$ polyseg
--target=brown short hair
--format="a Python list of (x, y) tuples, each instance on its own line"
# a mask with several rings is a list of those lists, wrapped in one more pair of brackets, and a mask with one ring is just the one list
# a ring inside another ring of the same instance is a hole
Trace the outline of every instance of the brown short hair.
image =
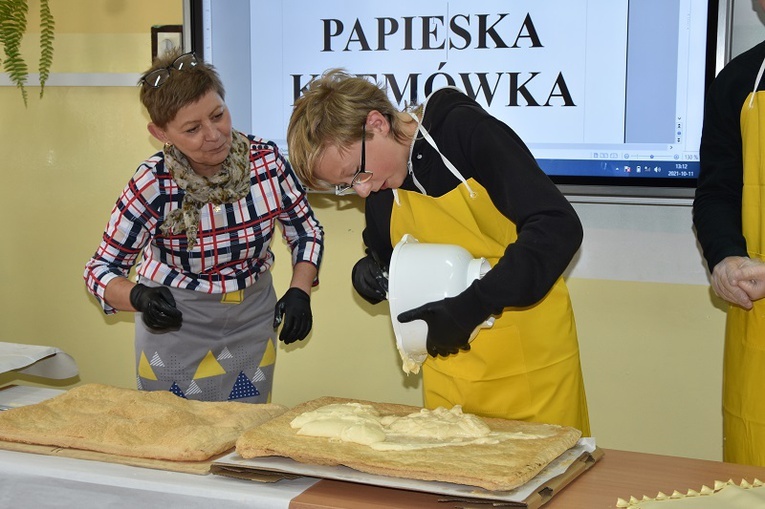
[(330, 69), (308, 84), (305, 93), (295, 101), (287, 132), (288, 152), (291, 165), (302, 182), (310, 188), (324, 190), (333, 187), (314, 176), (314, 168), (326, 147), (335, 146), (341, 152), (345, 151), (350, 145), (361, 139), (363, 126), (370, 111), (376, 110), (386, 116), (391, 123), (391, 129), (397, 139), (404, 139), (397, 110), (382, 87), (364, 78), (351, 75), (341, 69)]
[(163, 54), (155, 59), (151, 67), (143, 73), (139, 81), (140, 86), (140, 100), (148, 112), (153, 123), (162, 129), (175, 118), (176, 114), (182, 107), (195, 102), (212, 90), (216, 91), (225, 100), (225, 91), (219, 76), (213, 66), (205, 63), (197, 57), (198, 65), (179, 71), (172, 68), (166, 81), (156, 88), (150, 87), (144, 83), (144, 78), (153, 71), (169, 67), (181, 54), (180, 49)]

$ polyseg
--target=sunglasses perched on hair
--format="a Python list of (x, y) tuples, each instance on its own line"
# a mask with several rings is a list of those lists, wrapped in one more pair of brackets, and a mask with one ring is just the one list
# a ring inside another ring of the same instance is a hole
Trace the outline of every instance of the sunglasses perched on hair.
[(172, 70), (180, 71), (184, 71), (192, 69), (199, 63), (194, 53), (190, 52), (178, 56), (171, 64), (164, 68), (157, 69), (148, 73), (142, 78), (141, 83), (146, 86), (153, 88), (158, 88), (164, 84), (168, 79)]
[(362, 126), (361, 151), (361, 157), (359, 169), (354, 174), (349, 184), (343, 184), (335, 185), (335, 195), (341, 195), (348, 194), (355, 185), (368, 182), (373, 177), (373, 172), (366, 171), (365, 166), (365, 125)]

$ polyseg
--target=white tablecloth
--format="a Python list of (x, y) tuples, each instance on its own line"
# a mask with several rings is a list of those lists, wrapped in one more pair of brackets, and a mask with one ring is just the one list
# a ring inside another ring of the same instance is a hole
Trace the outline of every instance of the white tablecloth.
[(119, 508), (204, 509), (224, 508), (287, 509), (291, 500), (319, 480), (304, 477), (291, 480), (282, 480), (275, 483), (263, 483), (229, 478), (216, 475), (198, 475), (164, 471), (93, 461), (0, 450), (0, 508), (68, 508), (89, 509)]

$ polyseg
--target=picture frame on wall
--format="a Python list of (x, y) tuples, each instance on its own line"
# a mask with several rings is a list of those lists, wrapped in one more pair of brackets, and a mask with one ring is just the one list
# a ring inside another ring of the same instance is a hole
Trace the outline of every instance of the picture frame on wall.
[(167, 52), (177, 49), (182, 49), (183, 45), (183, 25), (156, 25), (151, 27), (151, 41), (152, 61), (157, 57)]

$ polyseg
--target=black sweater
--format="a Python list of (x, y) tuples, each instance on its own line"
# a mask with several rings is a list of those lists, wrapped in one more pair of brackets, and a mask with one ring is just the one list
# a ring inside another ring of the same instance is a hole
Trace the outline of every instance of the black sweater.
[[(563, 272), (580, 246), (583, 235), (581, 224), (572, 206), (539, 167), (527, 147), (512, 129), (489, 114), (476, 102), (457, 90), (448, 88), (435, 92), (426, 104), (423, 125), (433, 137), (442, 153), (456, 166), (465, 179), (473, 178), (487, 189), (495, 207), (517, 226), (518, 240), (507, 247), (503, 256), (492, 270), (454, 300), (452, 308), (459, 323), (472, 327), (492, 314), (498, 314), (506, 307), (522, 308), (532, 305), (545, 296)], [(442, 196), (462, 184), (445, 166), (437, 152), (421, 137), (414, 144), (411, 162), (414, 174), (430, 196)], [(390, 238), (390, 220), (393, 197), (391, 189), (371, 194), (366, 201), (366, 227), (363, 234), (365, 245), (378, 253), (383, 260), (389, 260), (393, 249)], [(410, 175), (401, 186), (405, 190), (418, 191)]]
[[(747, 256), (746, 242), (743, 236), (741, 215), (742, 207), (743, 162), (740, 114), (748, 95), (752, 92), (758, 71), (765, 57), (765, 41), (730, 61), (714, 80), (708, 91), (700, 149), (700, 171), (693, 209), (693, 219), (698, 239), (710, 271), (726, 256)], [(761, 81), (758, 85), (758, 90), (764, 89)]]

